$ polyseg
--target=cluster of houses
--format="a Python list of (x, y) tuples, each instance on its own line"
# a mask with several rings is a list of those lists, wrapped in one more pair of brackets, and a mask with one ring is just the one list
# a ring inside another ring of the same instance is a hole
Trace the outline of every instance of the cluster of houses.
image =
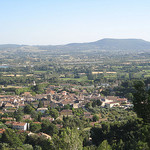
[(102, 103), (102, 105), (100, 106), (110, 108), (115, 107), (119, 107), (128, 108), (134, 106), (129, 102), (128, 101), (126, 98), (122, 98), (115, 96), (109, 96), (105, 97), (100, 97), (100, 99)]
[(102, 103), (102, 107), (106, 107), (110, 108), (116, 106), (121, 106), (121, 104), (130, 104), (126, 98), (120, 98), (116, 96), (110, 96), (104, 97), (99, 94), (100, 93), (100, 89), (98, 92), (98, 90), (90, 93), (86, 89), (82, 88), (83, 89), (77, 88), (72, 88), (68, 90), (70, 91), (66, 91), (59, 87), (57, 87), (59, 89), (55, 90), (56, 86), (51, 86), (46, 90), (46, 94), (37, 94), (36, 96), (32, 96), (30, 92), (24, 92), (21, 96), (13, 95), (0, 95), (0, 107), (4, 108), (1, 110), (4, 112), (15, 112), (15, 110), (19, 108), (23, 108), (27, 105), (25, 104), (31, 104), (35, 107), (33, 108), (38, 108), (39, 102), (40, 101), (42, 101), (43, 105), (43, 109), (37, 109), (37, 111), (39, 111), (43, 113), (48, 109), (45, 109), (49, 106), (54, 107), (59, 106), (70, 105), (74, 108), (77, 108), (84, 107), (86, 103), (90, 102), (90, 100), (95, 100), (93, 99), (100, 100)]
[[(102, 107), (112, 108), (113, 107), (123, 107), (128, 108), (126, 107), (130, 107), (133, 105), (125, 98), (120, 98), (116, 96), (109, 96), (105, 97), (100, 95), (98, 90), (96, 91), (91, 94), (88, 93), (86, 89), (78, 89), (72, 88), (70, 92), (61, 89), (55, 90), (53, 85), (52, 87), (50, 87), (46, 90), (46, 94), (37, 94), (36, 96), (32, 96), (30, 92), (26, 92), (21, 95), (22, 96), (10, 95), (0, 95), (0, 107), (2, 108), (0, 112), (1, 114), (6, 113), (14, 113), (19, 108), (24, 108), (27, 104), (31, 104), (35, 108), (37, 112), (45, 113), (48, 109), (49, 106), (54, 108), (58, 106), (62, 107), (66, 105), (70, 105), (74, 108), (84, 108), (85, 104), (89, 103), (92, 100), (98, 100), (102, 102)], [(23, 122), (17, 122), (11, 118), (2, 118), (6, 120), (5, 124), (12, 127), (14, 129), (23, 130), (27, 130), (29, 127), (29, 123)], [(61, 111), (60, 110), (60, 115), (65, 116), (73, 115), (72, 110), (69, 110), (65, 109)], [(92, 116), (90, 112), (84, 112), (84, 117), (90, 119), (92, 119), (93, 115)], [(22, 119), (23, 120), (33, 120), (33, 118), (31, 118), (31, 115), (24, 115)], [(46, 119), (50, 121), (54, 121), (54, 118), (48, 117), (42, 117), (41, 120)], [(40, 100), (43, 104), (42, 108), (38, 108), (39, 102)], [(2, 131), (0, 131), (0, 132), (4, 132)]]

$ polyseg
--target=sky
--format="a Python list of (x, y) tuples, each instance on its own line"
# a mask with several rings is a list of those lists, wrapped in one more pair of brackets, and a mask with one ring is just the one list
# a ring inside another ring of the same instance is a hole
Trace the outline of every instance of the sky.
[(130, 38), (144, 39), (145, 40), (150, 41), (150, 0), (0, 0), (0, 44), (16, 44), (39, 45), (54, 45), (71, 43), (86, 42), (90, 42), (99, 40), (105, 38), (119, 38), (123, 39)]

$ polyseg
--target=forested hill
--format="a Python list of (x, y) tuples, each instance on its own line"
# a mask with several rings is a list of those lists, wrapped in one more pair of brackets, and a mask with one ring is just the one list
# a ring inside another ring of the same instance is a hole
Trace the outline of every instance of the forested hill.
[(34, 49), (36, 48), (38, 50), (58, 50), (66, 52), (70, 52), (75, 50), (77, 51), (84, 52), (89, 51), (91, 52), (97, 50), (95, 51), (100, 51), (104, 50), (108, 51), (121, 50), (138, 51), (136, 50), (143, 51), (149, 51), (150, 49), (150, 42), (140, 39), (112, 39), (106, 38), (108, 39), (104, 39), (93, 42), (83, 43), (72, 43), (64, 45), (37, 45), (33, 46), (21, 45), (16, 45), (10, 44), (4, 45), (0, 45), (0, 50), (17, 49), (21, 49), (22, 51), (28, 49)]

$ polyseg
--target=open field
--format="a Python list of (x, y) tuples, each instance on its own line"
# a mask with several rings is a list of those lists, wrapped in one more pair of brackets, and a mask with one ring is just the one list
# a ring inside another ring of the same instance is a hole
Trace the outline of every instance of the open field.
[(64, 81), (69, 81), (69, 80), (81, 82), (82, 81), (88, 81), (87, 77), (85, 76), (84, 76), (80, 78), (59, 78)]

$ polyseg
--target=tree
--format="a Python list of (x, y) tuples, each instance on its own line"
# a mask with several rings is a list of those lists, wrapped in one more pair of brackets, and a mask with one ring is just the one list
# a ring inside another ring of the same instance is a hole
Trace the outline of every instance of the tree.
[(112, 150), (111, 146), (108, 144), (107, 140), (105, 140), (98, 146), (97, 150)]
[(29, 133), (23, 132), (18, 135), (18, 136), (22, 143), (24, 144), (27, 138), (28, 134)]
[(56, 109), (52, 108), (53, 109), (50, 109), (49, 113), (52, 117), (56, 119), (59, 115), (58, 111)]
[(9, 150), (9, 145), (6, 143), (0, 143), (0, 150)]
[(34, 118), (35, 121), (39, 120), (38, 119), (38, 112), (33, 109), (31, 112), (31, 117)]
[(36, 93), (38, 94), (42, 94), (44, 91), (43, 85), (42, 84), (38, 84), (35, 86), (31, 86), (31, 90)]
[(34, 150), (41, 150), (43, 149), (39, 146), (37, 144), (34, 148)]
[(57, 127), (57, 126), (52, 123), (51, 122), (48, 128), (48, 134), (51, 135), (58, 134), (59, 132), (58, 128)]
[(42, 132), (47, 133), (49, 125), (50, 125), (50, 121), (46, 119), (42, 121), (41, 130)]
[(6, 129), (2, 136), (2, 142), (7, 143), (12, 147), (16, 148), (17, 147), (21, 146), (22, 144), (21, 140), (19, 138), (15, 132), (13, 131), (15, 130), (10, 129)]
[(68, 104), (66, 105), (64, 105), (64, 109), (70, 109), (70, 105)]
[(133, 94), (132, 93), (128, 93), (124, 96), (129, 100), (133, 100)]
[(59, 132), (57, 127), (55, 127), (57, 126), (52, 123), (51, 124), (49, 120), (44, 120), (41, 126), (41, 128), (42, 126), (41, 131), (50, 135), (57, 134), (59, 133), (57, 132)]
[(39, 101), (38, 108), (42, 108), (43, 106), (43, 102), (41, 101)]
[(38, 121), (41, 122), (41, 117), (42, 115), (40, 111), (38, 114)]
[(31, 105), (26, 105), (24, 108), (24, 113), (28, 114), (32, 114), (30, 113), (34, 110), (33, 107), (29, 106)]
[(94, 78), (93, 73), (92, 75), (92, 70), (90, 69), (88, 69), (86, 73), (88, 80), (93, 80)]
[(64, 130), (61, 134), (61, 136), (60, 143), (61, 141), (60, 146), (61, 144), (60, 148), (62, 149), (71, 150), (82, 150), (83, 147), (82, 146), (83, 139), (80, 137), (79, 132), (78, 130), (74, 129), (71, 130), (67, 128), (68, 129)]
[(97, 100), (93, 100), (92, 105), (92, 107), (101, 106), (102, 102), (98, 99)]
[(30, 125), (30, 129), (32, 132), (36, 132), (40, 131), (41, 127), (41, 124), (31, 123)]
[(134, 97), (133, 99), (134, 109), (138, 116), (139, 117), (143, 118), (144, 122), (146, 122), (150, 123), (150, 90), (146, 90), (146, 89), (145, 85), (143, 81), (136, 81), (134, 86), (136, 91), (133, 95)]
[(147, 143), (146, 142), (138, 141), (136, 148), (136, 150), (149, 150), (149, 147)]
[(96, 115), (93, 116), (93, 121), (95, 122), (99, 120), (99, 117)]
[(33, 149), (32, 145), (28, 144), (24, 144), (23, 147), (24, 150), (33, 150)]
[(21, 121), (23, 114), (22, 109), (20, 107), (18, 110), (14, 112), (14, 116), (16, 119), (16, 121)]

